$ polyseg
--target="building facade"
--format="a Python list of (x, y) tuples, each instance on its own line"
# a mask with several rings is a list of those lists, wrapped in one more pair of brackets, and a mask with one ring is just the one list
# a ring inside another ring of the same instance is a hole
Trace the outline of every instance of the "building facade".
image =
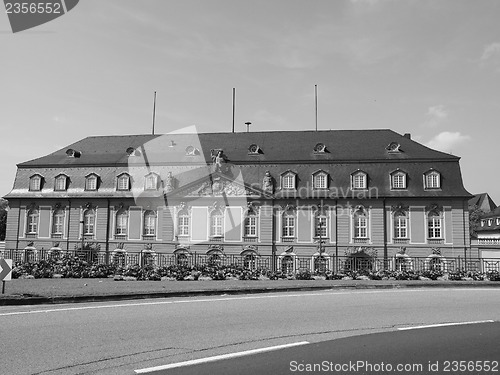
[(343, 131), (316, 131), (182, 134), (89, 137), (43, 157), (19, 164), (13, 189), (6, 197), (10, 207), (5, 248), (21, 257), (39, 257), (51, 251), (91, 250), (107, 258), (135, 254), (142, 259), (159, 259), (160, 254), (187, 261), (196, 254), (211, 257), (235, 256), (243, 259), (270, 258), (268, 266), (294, 270), (301, 267), (298, 258), (310, 259), (309, 267), (324, 256), (328, 263), (339, 257), (359, 255), (386, 260), (408, 257), (478, 257), (469, 244), (468, 201), (471, 197), (463, 185), (458, 157), (430, 149), (412, 140), (409, 134), (401, 135), (390, 130), (347, 130)]

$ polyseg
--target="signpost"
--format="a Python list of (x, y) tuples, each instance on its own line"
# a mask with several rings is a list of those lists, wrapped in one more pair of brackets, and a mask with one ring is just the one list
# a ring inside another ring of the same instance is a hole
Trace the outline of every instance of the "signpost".
[(6, 259), (0, 258), (0, 279), (2, 282), (2, 294), (4, 294), (5, 290), (5, 281), (9, 281), (11, 280), (12, 270), (12, 259)]

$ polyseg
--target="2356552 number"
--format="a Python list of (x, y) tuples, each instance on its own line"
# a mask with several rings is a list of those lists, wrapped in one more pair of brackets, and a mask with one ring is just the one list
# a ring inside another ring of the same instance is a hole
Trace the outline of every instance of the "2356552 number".
[(444, 361), (443, 366), (444, 364), (443, 371), (450, 372), (466, 372), (464, 371), (473, 372), (499, 372), (499, 361)]
[(48, 2), (44, 3), (5, 3), (6, 9), (6, 14), (45, 14), (43, 13), (52, 14), (61, 14), (61, 3), (55, 3)]

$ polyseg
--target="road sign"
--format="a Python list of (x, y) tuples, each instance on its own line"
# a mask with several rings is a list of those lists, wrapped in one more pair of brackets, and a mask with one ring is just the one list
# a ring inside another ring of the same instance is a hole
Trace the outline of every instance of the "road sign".
[(0, 281), (9, 281), (11, 280), (12, 270), (12, 259), (5, 259), (1, 258), (0, 261)]

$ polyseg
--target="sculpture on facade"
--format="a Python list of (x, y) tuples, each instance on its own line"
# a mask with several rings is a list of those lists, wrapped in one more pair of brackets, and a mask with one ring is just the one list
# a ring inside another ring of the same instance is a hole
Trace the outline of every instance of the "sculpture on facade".
[(274, 190), (274, 186), (273, 179), (269, 171), (266, 171), (265, 174), (263, 181), (262, 188), (264, 191), (272, 194)]

